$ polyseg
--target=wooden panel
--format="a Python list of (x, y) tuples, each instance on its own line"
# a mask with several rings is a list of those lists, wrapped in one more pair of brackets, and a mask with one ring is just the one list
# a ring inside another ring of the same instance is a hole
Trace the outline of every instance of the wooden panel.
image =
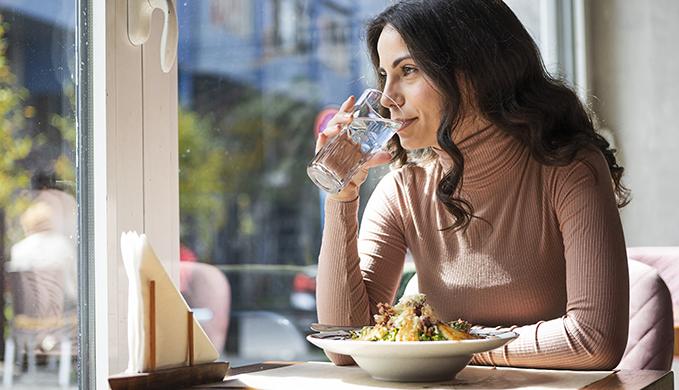
[(151, 35), (148, 41), (142, 46), (143, 70), (143, 95), (144, 115), (143, 120), (144, 144), (144, 206), (145, 216), (144, 221), (145, 231), (159, 258), (171, 277), (175, 285), (179, 286), (179, 208), (178, 159), (178, 102), (177, 69), (176, 62), (169, 73), (162, 72), (160, 62), (160, 40), (163, 23), (162, 13), (157, 9), (153, 15)]
[(127, 35), (127, 1), (114, 1), (114, 14), (110, 17), (114, 27), (113, 34), (109, 39), (107, 54), (108, 73), (112, 76), (107, 86), (108, 98), (107, 137), (108, 169), (107, 208), (109, 223), (107, 242), (108, 247), (109, 327), (109, 373), (123, 372), (127, 364), (127, 279), (122, 262), (119, 245), (121, 232), (129, 230), (143, 231), (143, 155), (142, 121), (143, 115), (143, 103), (141, 91), (142, 73), (141, 48), (131, 45)]

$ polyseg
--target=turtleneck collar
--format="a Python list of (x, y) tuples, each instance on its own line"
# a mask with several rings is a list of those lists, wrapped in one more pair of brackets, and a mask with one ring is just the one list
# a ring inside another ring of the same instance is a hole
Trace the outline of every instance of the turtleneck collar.
[[(453, 141), (460, 150), (464, 158), (463, 186), (467, 189), (478, 188), (497, 180), (505, 172), (514, 166), (528, 150), (521, 142), (492, 124), (476, 122), (467, 126), (461, 126), (462, 130), (453, 135)], [(438, 146), (432, 148), (438, 156), (438, 160), (444, 172), (448, 172), (453, 164), (451, 157), (442, 149)]]

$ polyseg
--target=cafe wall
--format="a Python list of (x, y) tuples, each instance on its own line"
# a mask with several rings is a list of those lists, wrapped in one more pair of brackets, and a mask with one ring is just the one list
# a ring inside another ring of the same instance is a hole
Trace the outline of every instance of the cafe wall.
[(621, 211), (628, 246), (658, 246), (679, 245), (679, 131), (679, 52), (677, 42), (679, 35), (679, 2), (675, 0), (656, 0), (648, 2), (609, 0), (589, 1), (589, 21), (590, 91), (594, 96), (592, 104), (603, 126), (611, 131), (625, 169), (624, 181), (632, 191), (632, 202)]

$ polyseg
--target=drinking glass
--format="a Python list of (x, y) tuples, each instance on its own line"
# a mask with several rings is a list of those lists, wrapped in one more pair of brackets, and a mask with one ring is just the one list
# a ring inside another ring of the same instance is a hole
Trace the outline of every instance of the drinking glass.
[[(348, 184), (358, 169), (386, 145), (388, 141), (402, 125), (401, 121), (386, 118), (379, 113), (387, 108), (380, 103), (383, 97), (392, 102), (391, 110), (401, 111), (393, 100), (378, 90), (367, 88), (357, 100), (352, 111), (352, 121), (316, 153), (316, 155), (308, 165), (307, 170), (308, 175), (317, 186), (329, 193), (338, 193)], [(398, 115), (400, 119), (404, 115)]]

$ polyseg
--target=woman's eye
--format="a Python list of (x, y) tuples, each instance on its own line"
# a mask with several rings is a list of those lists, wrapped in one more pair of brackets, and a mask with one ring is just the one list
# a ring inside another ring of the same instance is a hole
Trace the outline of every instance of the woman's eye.
[(401, 68), (404, 75), (409, 75), (416, 72), (418, 70), (414, 67), (409, 66), (405, 66)]

